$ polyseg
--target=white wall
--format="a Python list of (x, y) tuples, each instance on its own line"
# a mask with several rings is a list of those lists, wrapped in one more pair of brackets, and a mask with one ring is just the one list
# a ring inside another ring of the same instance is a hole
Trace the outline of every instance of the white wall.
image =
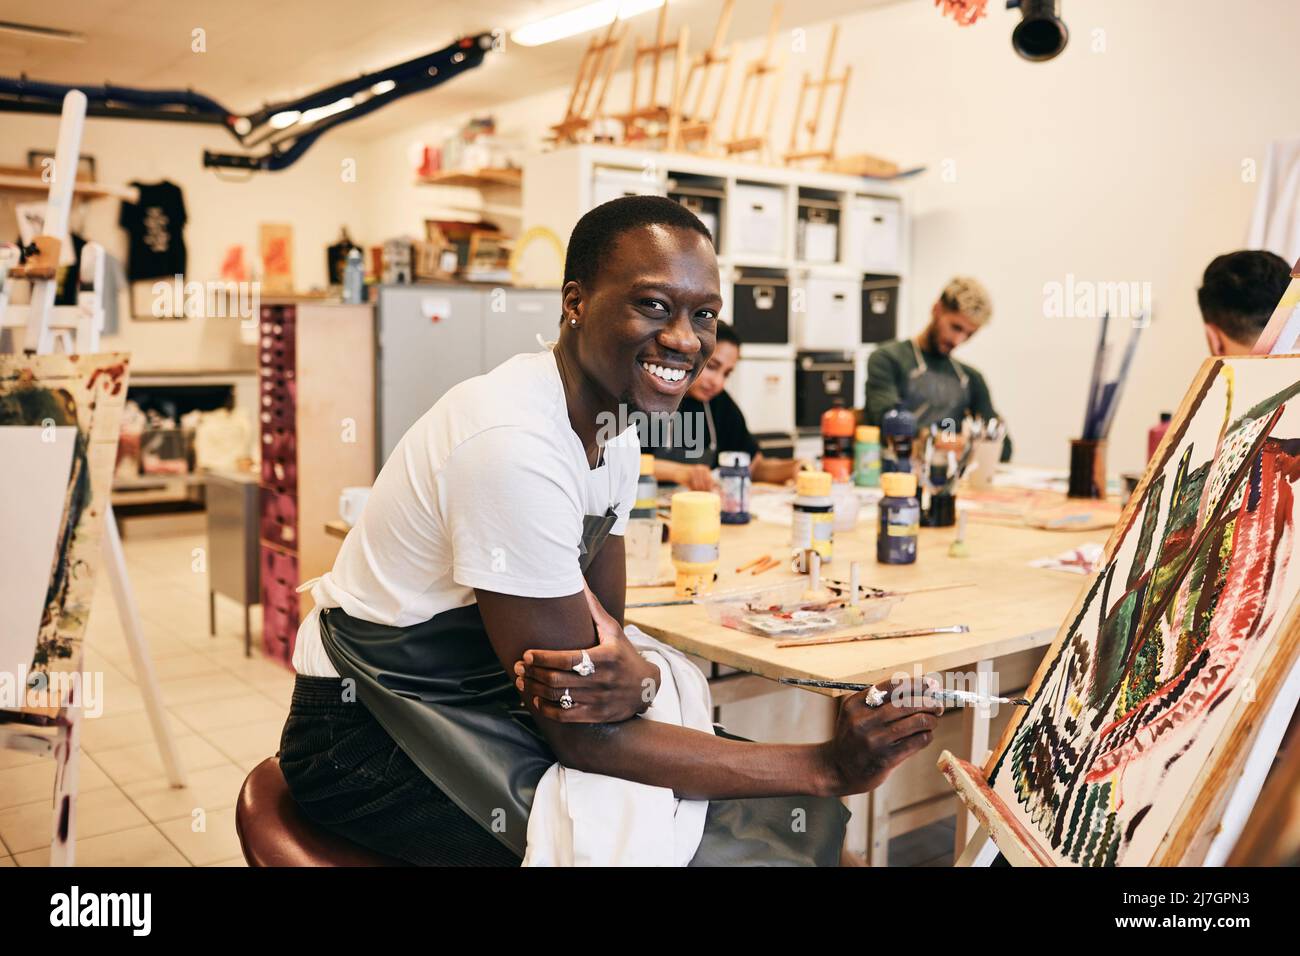
[[(95, 157), (99, 182), (118, 185), (167, 179), (181, 187), (187, 212), (186, 239), (189, 277), (200, 281), (218, 278), (226, 250), (237, 243), (245, 246), (245, 261), (252, 269), (258, 266), (258, 226), (264, 222), (291, 223), (294, 228), (294, 270), (298, 291), (326, 284), (326, 246), (335, 241), (343, 224), (359, 239), (365, 203), (362, 185), (343, 181), (343, 160), (357, 155), (357, 144), (345, 138), (324, 138), (287, 171), (254, 175), (223, 173), (227, 180), (201, 166), (203, 148), (237, 153), (236, 142), (221, 130), (179, 124), (91, 118), (86, 123), (81, 152)], [(253, 347), (240, 345), (232, 320), (132, 321), (124, 302), (120, 335), (104, 337), (103, 348), (132, 350), (134, 371), (253, 368), (256, 361)], [(0, 113), (0, 165), (25, 166), (28, 149), (54, 150), (58, 117)], [(125, 262), (128, 237), (118, 224), (119, 202), (113, 198), (87, 202), (71, 218), (72, 230), (97, 241)], [(11, 202), (0, 196), (0, 218), (6, 239), (17, 239)]]
[[(1140, 469), (1145, 459), (1145, 432), (1161, 410), (1173, 410), (1206, 352), (1194, 297), (1203, 269), (1213, 256), (1242, 246), (1256, 188), (1242, 178), (1243, 159), (1261, 160), (1268, 141), (1296, 135), (1292, 38), (1300, 33), (1300, 4), (1286, 0), (1065, 0), (1064, 15), (1073, 35), (1065, 52), (1051, 63), (1029, 64), (1012, 53), (1009, 34), (1019, 15), (991, 1), (987, 18), (971, 28), (958, 28), (927, 0), (913, 0), (842, 20), (838, 64), (851, 57), (854, 73), (839, 152), (867, 151), (930, 169), (908, 189), (913, 203), (913, 306), (923, 312), (951, 274), (968, 273), (983, 279), (995, 297), (995, 321), (958, 354), (987, 374), (996, 404), (1011, 423), (1019, 461), (1064, 468), (1070, 437), (1079, 435), (1097, 321), (1044, 317), (1044, 284), (1066, 280), (1151, 282), (1156, 321), (1147, 330), (1110, 438), (1112, 470)], [(436, 141), (465, 117), (450, 117), (371, 142), (364, 165), (378, 173), (367, 223), (373, 234), (418, 233), (440, 191), (412, 185), (406, 157), (412, 142)], [(539, 92), (495, 111), (501, 131), (536, 141), (563, 112), (567, 89)], [(805, 53), (792, 55), (776, 122), (777, 140), (783, 146), (792, 120), (797, 78), (806, 69), (820, 70), (830, 25), (808, 27)], [(610, 100), (620, 105), (626, 95), (617, 84)], [(757, 43), (749, 43), (740, 57), (756, 56)]]

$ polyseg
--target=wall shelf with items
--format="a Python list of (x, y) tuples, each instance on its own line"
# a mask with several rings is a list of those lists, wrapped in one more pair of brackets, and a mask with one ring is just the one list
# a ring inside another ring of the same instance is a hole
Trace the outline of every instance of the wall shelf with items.
[[(794, 421), (796, 357), (802, 352), (843, 351), (854, 364), (852, 401), (859, 406), (864, 402), (866, 357), (879, 341), (911, 333), (907, 275), (910, 226), (901, 185), (863, 177), (602, 145), (578, 145), (535, 155), (525, 161), (522, 192), (523, 228), (545, 227), (564, 240), (584, 212), (617, 196), (643, 194), (668, 195), (697, 212), (716, 217), (715, 238), (724, 303), (723, 319), (732, 322), (745, 344), (744, 357), (727, 387), (749, 415), (752, 432), (787, 431)], [(522, 273), (520, 283), (543, 284), (552, 277)], [(814, 313), (797, 311), (810, 303)]]

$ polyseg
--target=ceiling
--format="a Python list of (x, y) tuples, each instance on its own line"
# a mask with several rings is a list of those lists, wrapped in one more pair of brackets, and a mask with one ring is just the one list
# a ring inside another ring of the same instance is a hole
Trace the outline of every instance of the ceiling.
[[(84, 44), (0, 34), (0, 74), (63, 83), (101, 83), (158, 88), (189, 88), (212, 97), (235, 113), (246, 113), (265, 103), (294, 97), (353, 75), (378, 69), (444, 46), (458, 36), (501, 27), (508, 32), (527, 22), (580, 5), (586, 0), (382, 0), (361, 5), (352, 0), (237, 0), (220, 3), (191, 0), (97, 0), (90, 18), (84, 0), (6, 0), (2, 20), (83, 33)], [(510, 44), (475, 70), (436, 89), (414, 95), (347, 127), (347, 135), (370, 135), (494, 105), (571, 82), (590, 33), (539, 47), (525, 48)], [(669, 27), (689, 26), (691, 49), (703, 48), (712, 35), (723, 0), (670, 0)], [(782, 23), (788, 29), (900, 0), (786, 0)], [(772, 6), (768, 0), (738, 0), (729, 36), (732, 40), (756, 37), (765, 33)], [(631, 20), (635, 36), (650, 37), (656, 14), (644, 13)], [(203, 29), (204, 52), (192, 51), (194, 30)]]

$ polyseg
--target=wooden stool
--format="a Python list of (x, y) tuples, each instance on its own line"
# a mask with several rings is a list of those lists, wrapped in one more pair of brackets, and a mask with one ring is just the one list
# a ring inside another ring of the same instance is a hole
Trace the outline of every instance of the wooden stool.
[(244, 857), (250, 867), (362, 867), (407, 866), (404, 862), (369, 850), (325, 830), (308, 820), (294, 801), (275, 755), (258, 764), (245, 780), (239, 795), (236, 812), (236, 828)]

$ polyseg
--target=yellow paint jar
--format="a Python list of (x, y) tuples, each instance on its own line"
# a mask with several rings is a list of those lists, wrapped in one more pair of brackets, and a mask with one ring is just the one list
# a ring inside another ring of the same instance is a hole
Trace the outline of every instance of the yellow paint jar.
[(816, 552), (823, 564), (831, 562), (833, 545), (834, 512), (832, 496), (832, 475), (823, 471), (803, 471), (797, 476), (795, 497), (792, 510), (792, 552), (801, 571), (807, 571), (806, 563), (808, 551)]
[(676, 570), (676, 593), (680, 598), (711, 591), (719, 560), (719, 548), (721, 525), (721, 503), (718, 493), (687, 491), (674, 494), (671, 500), (670, 539), (672, 560)]

